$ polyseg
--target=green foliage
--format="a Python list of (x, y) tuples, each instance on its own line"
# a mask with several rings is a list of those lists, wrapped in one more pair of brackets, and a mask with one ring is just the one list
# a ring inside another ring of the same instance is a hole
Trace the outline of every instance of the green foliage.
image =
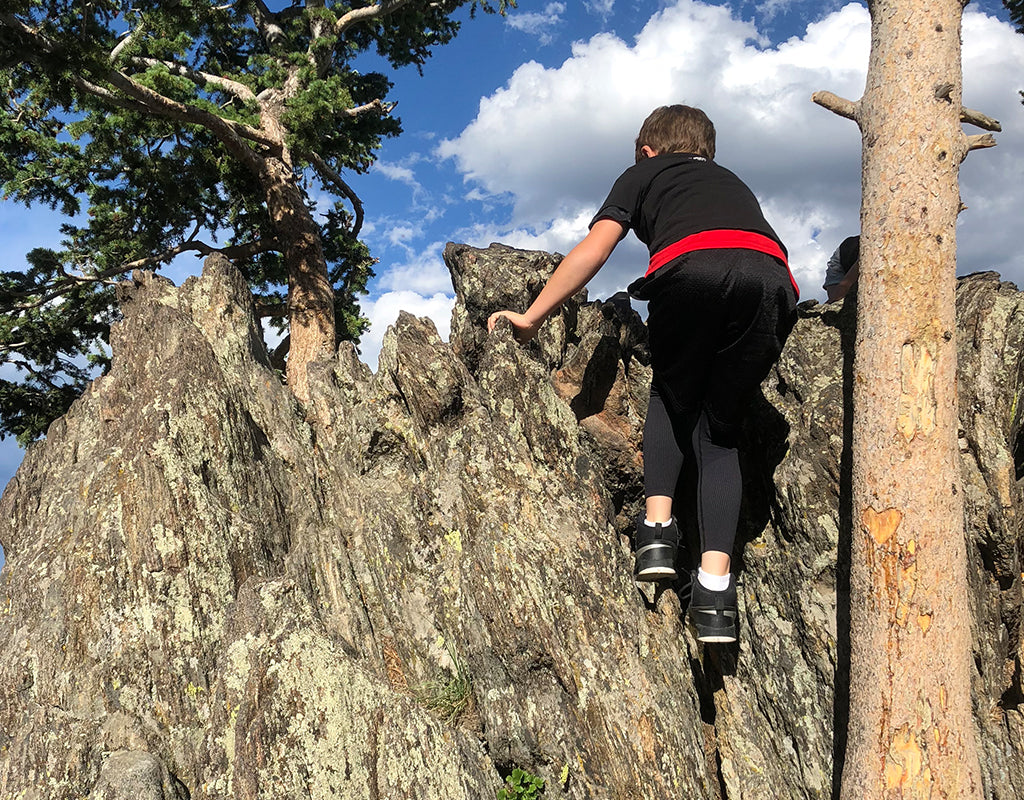
[(451, 645), (446, 639), (445, 647), (454, 665), (454, 673), (446, 672), (438, 677), (420, 684), (413, 689), (413, 695), (420, 703), (447, 724), (453, 724), (465, 713), (471, 710), (475, 702), (474, 698), (472, 680), (464, 664)]
[(109, 327), (115, 316), (112, 287), (91, 282), (72, 286), (66, 294), (50, 299), (47, 287), (59, 280), (63, 266), (57, 254), (50, 250), (38, 248), (28, 253), (29, 269), (24, 272), (0, 272), (0, 307), (21, 307), (20, 311), (0, 315), (0, 361), (14, 367), (21, 380), (0, 379), (0, 436), (15, 435), (21, 444), (26, 444), (46, 429), (53, 419), (60, 416), (89, 383), (91, 374), (108, 366), (107, 349)]
[(515, 768), (510, 775), (506, 777), (505, 787), (497, 791), (497, 800), (534, 800), (544, 794), (545, 780), (519, 768)]
[[(375, 263), (358, 237), (363, 208), (341, 175), (368, 171), (383, 140), (402, 130), (385, 98), (392, 84), (383, 73), (362, 74), (352, 66), (357, 55), (373, 49), (395, 66), (424, 64), (433, 48), (449, 41), (460, 29), (452, 14), (461, 7), (505, 10), (477, 0), (414, 0), (374, 5), (373, 0), (294, 2), (275, 12), (262, 1), (189, 0), (136, 4), (121, 0), (8, 0), (0, 12), (0, 85), (6, 112), (0, 116), (0, 195), (5, 201), (48, 206), (67, 215), (59, 245), (38, 253), (27, 272), (0, 272), (0, 366), (13, 365), (25, 379), (0, 383), (0, 437), (13, 434), (25, 442), (41, 434), (105, 364), (110, 322), (115, 318), (111, 283), (133, 268), (158, 269), (180, 253), (223, 251), (243, 270), (266, 317), (283, 330), (289, 281), (304, 270), (326, 275), (334, 291), (337, 339), (357, 339), (367, 325), (357, 306)], [(318, 234), (323, 253), (288, 245), (300, 229)]]

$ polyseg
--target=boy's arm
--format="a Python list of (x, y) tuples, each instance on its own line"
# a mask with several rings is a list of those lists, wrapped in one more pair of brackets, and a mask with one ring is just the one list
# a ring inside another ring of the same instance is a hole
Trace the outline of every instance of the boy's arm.
[(857, 281), (859, 277), (859, 262), (858, 260), (845, 275), (842, 281), (838, 284), (829, 287), (825, 287), (828, 297), (827, 303), (836, 302), (844, 298)]
[(525, 343), (535, 336), (541, 324), (569, 298), (578, 292), (600, 269), (627, 231), (623, 225), (611, 219), (601, 219), (594, 224), (587, 235), (561, 262), (525, 315), (506, 310), (496, 312), (488, 318), (488, 330), (493, 331), (498, 319), (503, 317), (509, 319), (515, 329), (517, 339)]

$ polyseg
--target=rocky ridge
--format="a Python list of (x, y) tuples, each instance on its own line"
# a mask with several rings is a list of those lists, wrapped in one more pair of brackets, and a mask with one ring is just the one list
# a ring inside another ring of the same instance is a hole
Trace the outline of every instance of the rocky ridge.
[[(377, 373), (370, 373), (349, 344), (310, 372), (311, 403), (301, 410), (269, 364), (246, 286), (237, 271), (217, 256), (180, 288), (144, 272), (121, 288), (123, 319), (113, 332), (114, 365), (32, 449), (0, 501), (0, 540), (7, 556), (0, 592), (0, 798), (367, 798), (491, 798), (516, 766), (546, 779), (548, 798), (829, 798), (847, 714), (849, 510), (841, 506), (849, 468), (849, 389), (854, 309), (807, 305), (744, 433), (745, 506), (741, 531), (741, 643), (732, 648), (698, 646), (682, 620), (685, 585), (656, 589), (632, 582), (628, 531), (641, 499), (640, 435), (650, 375), (644, 326), (623, 298), (591, 303), (579, 295), (525, 348), (504, 327), (486, 336), (486, 314), (528, 302), (558, 261), (550, 254), (450, 245), (445, 254), (457, 293), (450, 345), (425, 321), (403, 314), (386, 336)], [(1021, 408), (1024, 296), (989, 272), (965, 279), (959, 289), (962, 445), (976, 636), (975, 706), (987, 798), (1024, 797), (1020, 616)]]

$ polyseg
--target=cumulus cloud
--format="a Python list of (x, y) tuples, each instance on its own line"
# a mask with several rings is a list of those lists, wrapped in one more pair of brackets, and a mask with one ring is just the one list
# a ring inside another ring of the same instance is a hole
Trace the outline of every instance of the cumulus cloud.
[(428, 317), (433, 321), (442, 339), (449, 339), (451, 314), (455, 298), (440, 292), (428, 297), (411, 290), (398, 290), (384, 293), (372, 302), (364, 302), (361, 309), (370, 321), (369, 329), (363, 336), (360, 343), (361, 359), (375, 370), (385, 332), (397, 319), (402, 310), (418, 317)]
[[(505, 85), (481, 101), (478, 115), (458, 136), (440, 143), (437, 154), (453, 161), (471, 193), (508, 200), (511, 210), (505, 224), (466, 229), (466, 240), (483, 246), (485, 238), (564, 252), (586, 232), (586, 225), (616, 176), (632, 162), (632, 142), (646, 114), (657, 105), (681, 101), (702, 107), (715, 122), (718, 133), (718, 161), (741, 175), (756, 194), (790, 250), (794, 269), (807, 297), (818, 296), (825, 261), (839, 241), (857, 229), (859, 216), (860, 135), (856, 125), (810, 103), (810, 94), (822, 88), (854, 100), (863, 94), (871, 24), (866, 8), (853, 2), (808, 25), (803, 35), (772, 46), (752, 24), (738, 18), (728, 7), (679, 0), (655, 15), (631, 43), (606, 33), (573, 45), (570, 58), (554, 69), (532, 62), (520, 66)], [(993, 266), (1020, 280), (1021, 265), (1009, 240), (1024, 201), (1018, 175), (1023, 174), (1021, 125), (1006, 126), (996, 149), (972, 154), (961, 171), (965, 201), (973, 207), (960, 220), (961, 270)], [(1024, 70), (1024, 38), (993, 17), (969, 10), (964, 17), (965, 104), (1004, 119), (1021, 117), (1018, 90)], [(637, 272), (636, 250), (613, 260), (593, 286), (594, 290), (623, 288)]]
[(415, 254), (407, 261), (393, 265), (384, 271), (380, 280), (380, 287), (386, 290), (409, 291), (424, 295), (434, 295), (440, 293), (452, 294), (453, 290), (450, 275), (444, 263), (442, 255), (444, 244), (435, 242), (422, 251)]
[[(861, 138), (856, 125), (811, 103), (810, 94), (823, 88), (853, 100), (863, 95), (871, 24), (866, 8), (854, 2), (823, 14), (799, 35), (773, 45), (759, 29), (724, 6), (677, 0), (654, 16), (631, 42), (605, 32), (573, 45), (569, 57), (555, 68), (529, 62), (516, 69), (504, 86), (481, 100), (477, 117), (454, 138), (442, 141), (435, 152), (464, 177), (464, 200), (473, 200), (483, 220), (444, 235), (482, 248), (493, 242), (566, 254), (586, 234), (587, 225), (617, 175), (632, 163), (635, 133), (652, 107), (681, 101), (705, 108), (717, 126), (719, 161), (742, 176), (761, 201), (766, 214), (786, 244), (804, 298), (821, 297), (825, 261), (841, 240), (859, 228)], [(964, 103), (1004, 121), (997, 148), (972, 153), (961, 169), (961, 193), (969, 209), (960, 216), (958, 231), (960, 273), (992, 268), (1024, 287), (1024, 268), (1015, 237), (1024, 200), (1024, 127), (1018, 90), (1024, 87), (1024, 38), (998, 19), (969, 9), (963, 21)], [(409, 258), (381, 272), (384, 294), (369, 312), (375, 324), (365, 348), (375, 362), (379, 339), (402, 303), (413, 313), (429, 316), (446, 332), (452, 303), (450, 279), (441, 259), (442, 242), (422, 246), (404, 239)], [(629, 235), (590, 286), (591, 296), (604, 297), (622, 289), (646, 268), (646, 248)]]
[(382, 341), (388, 326), (392, 325), (403, 310), (418, 317), (427, 317), (432, 320), (442, 338), (447, 340), (450, 329), (451, 314), (455, 300), (451, 279), (442, 257), (444, 244), (439, 242), (426, 247), (421, 253), (411, 253), (410, 260), (384, 268), (378, 284), (380, 294), (374, 299), (361, 301), (361, 309), (370, 324), (360, 343), (360, 358), (375, 370)]
[(563, 23), (562, 16), (567, 8), (563, 2), (552, 2), (547, 4), (542, 12), (519, 12), (509, 13), (506, 18), (506, 24), (512, 28), (536, 37), (541, 44), (549, 44), (553, 39), (553, 30)]
[[(1024, 88), (1024, 37), (1007, 24), (980, 13), (968, 13), (963, 18), (964, 104), (1001, 120), (1004, 131), (996, 134), (997, 148), (973, 152), (961, 166), (961, 197), (967, 208), (957, 222), (960, 273), (993, 269), (1024, 289), (1024, 262), (1020, 257), (1020, 244), (1016, 237), (1024, 196), (1020, 180), (1024, 172), (1024, 112), (1019, 91)], [(967, 126), (968, 134), (981, 132)]]

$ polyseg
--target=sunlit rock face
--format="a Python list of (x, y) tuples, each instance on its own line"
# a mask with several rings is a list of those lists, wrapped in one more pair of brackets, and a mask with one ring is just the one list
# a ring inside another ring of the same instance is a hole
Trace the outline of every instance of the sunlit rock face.
[[(831, 798), (848, 709), (848, 454), (854, 308), (806, 306), (781, 360), (763, 386), (742, 442), (746, 495), (736, 562), (741, 582), (741, 638), (738, 647), (698, 646), (684, 622), (685, 581), (662, 588), (634, 584), (628, 533), (642, 502), (641, 434), (650, 375), (645, 326), (623, 296), (602, 303), (575, 297), (530, 346), (518, 345), (505, 324), (488, 336), (484, 321), (498, 307), (525, 307), (558, 262), (557, 256), (495, 245), (485, 250), (451, 244), (445, 253), (458, 297), (448, 344), (428, 321), (402, 315), (386, 336), (376, 375), (343, 343), (335, 359), (310, 368), (311, 403), (300, 409), (269, 363), (247, 289), (236, 269), (217, 257), (180, 288), (141, 272), (121, 289), (123, 318), (113, 333), (114, 364), (33, 449), (0, 501), (0, 539), (8, 559), (0, 578), (0, 798), (342, 798), (491, 799), (515, 767), (545, 779), (547, 798)], [(988, 798), (1024, 797), (1020, 671), (1019, 444), (1023, 297), (990, 273), (969, 278), (960, 287), (961, 433), (976, 632), (976, 714)], [(688, 499), (693, 476), (684, 474), (681, 497)]]

